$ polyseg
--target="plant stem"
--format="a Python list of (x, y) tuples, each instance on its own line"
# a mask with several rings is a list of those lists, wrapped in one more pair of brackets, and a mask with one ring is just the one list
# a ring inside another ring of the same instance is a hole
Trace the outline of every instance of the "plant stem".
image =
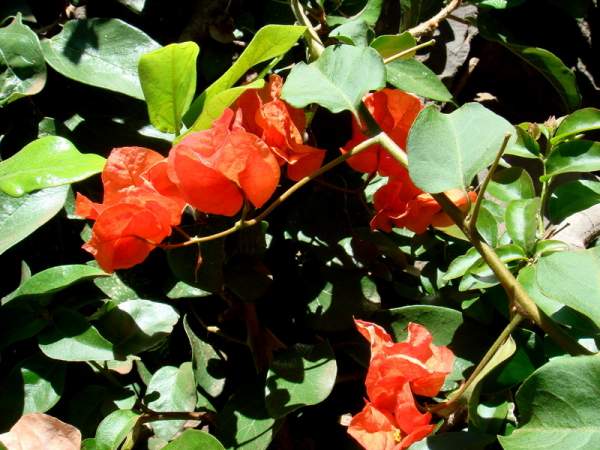
[(446, 7), (441, 10), (435, 15), (429, 19), (410, 29), (408, 31), (412, 36), (417, 37), (422, 35), (427, 34), (433, 31), (438, 27), (440, 23), (451, 15), (461, 4), (463, 0), (451, 0)]
[[(551, 180), (546, 180), (545, 177), (542, 183), (540, 198), (540, 207), (538, 221), (538, 232), (540, 237), (544, 235), (545, 231), (544, 218), (545, 211), (548, 198), (550, 191), (549, 187)], [(545, 160), (541, 159), (543, 167), (543, 176), (547, 175)]]
[(395, 54), (383, 59), (384, 65), (392, 62), (405, 56), (424, 48), (431, 46), (435, 44), (435, 38), (415, 46), (399, 52)]
[(296, 19), (300, 24), (306, 26), (308, 35), (306, 38), (307, 43), (309, 47), (310, 60), (315, 60), (321, 55), (324, 50), (324, 46), (312, 24), (304, 12), (302, 5), (300, 4), (298, 0), (290, 0), (291, 8)]

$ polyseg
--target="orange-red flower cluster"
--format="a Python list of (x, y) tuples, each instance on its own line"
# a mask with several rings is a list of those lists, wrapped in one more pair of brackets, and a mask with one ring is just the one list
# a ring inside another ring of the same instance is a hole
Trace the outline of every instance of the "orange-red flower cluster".
[[(376, 213), (371, 222), (371, 228), (389, 232), (394, 227), (407, 228), (417, 233), (423, 233), (429, 225), (442, 227), (452, 225), (452, 221), (442, 210), (440, 206), (431, 195), (423, 192), (412, 183), (407, 170), (379, 145), (375, 145), (348, 159), (349, 165), (357, 171), (368, 173), (378, 173), (382, 176), (389, 177), (388, 183), (379, 189), (374, 196), (374, 205)], [(381, 129), (389, 135), (396, 144), (405, 149), (409, 130), (423, 106), (418, 98), (399, 90), (385, 89), (369, 94), (362, 100)], [(346, 152), (367, 139), (357, 121), (352, 121), (353, 134), (351, 139), (341, 151)], [(476, 194), (471, 192), (467, 196), (459, 190), (447, 192), (458, 207), (465, 208), (476, 198)]]
[(271, 196), (279, 183), (281, 166), (288, 163), (287, 176), (296, 181), (319, 169), (325, 155), (325, 151), (303, 144), (303, 137), (306, 125), (303, 111), (289, 106), (280, 99), (282, 80), (278, 75), (272, 75), (263, 89), (246, 91), (238, 100), (232, 109), (226, 109), (209, 130), (190, 133), (171, 149), (167, 159), (152, 150), (139, 147), (128, 147), (113, 149), (102, 174), (104, 197), (102, 204), (94, 203), (79, 193), (76, 202), (76, 214), (96, 221), (92, 230), (92, 239), (82, 247), (93, 254), (102, 268), (108, 272), (140, 263), (164, 239), (170, 235), (172, 227), (178, 225), (186, 203), (205, 213), (232, 216), (239, 212), (245, 200), (260, 208)]
[(408, 336), (405, 342), (394, 343), (388, 333), (378, 325), (356, 319), (357, 330), (371, 343), (371, 359), (365, 383), (369, 399), (363, 410), (352, 418), (347, 432), (367, 450), (403, 450), (431, 433), (434, 429), (430, 413), (421, 413), (415, 401), (414, 395), (432, 397), (438, 394), (447, 376), (452, 370), (454, 355), (447, 347), (435, 346), (432, 342), (432, 336), (426, 328), (415, 323), (408, 323)]

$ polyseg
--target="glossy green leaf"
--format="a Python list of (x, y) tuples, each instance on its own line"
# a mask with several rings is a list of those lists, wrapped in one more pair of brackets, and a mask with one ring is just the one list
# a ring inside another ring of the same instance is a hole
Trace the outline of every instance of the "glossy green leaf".
[(509, 202), (506, 209), (505, 218), (506, 229), (513, 242), (521, 247), (530, 255), (535, 245), (537, 238), (536, 234), (538, 222), (537, 217), (539, 216), (540, 202), (539, 198), (515, 200)]
[(68, 186), (57, 187), (45, 189), (17, 198), (12, 197), (0, 192), (0, 255), (8, 249), (28, 236), (48, 221), (61, 210), (67, 198)]
[[(490, 287), (498, 284), (498, 280), (492, 270), (480, 257), (479, 260), (469, 268), (466, 274), (461, 281), (459, 285), (459, 291), (464, 291), (472, 289), (478, 289)], [(506, 264), (513, 262), (518, 262), (526, 260), (527, 256), (522, 248), (514, 244), (508, 244), (497, 247), (495, 250), (500, 260)]]
[(35, 274), (18, 287), (17, 289), (2, 299), (2, 305), (23, 297), (43, 295), (55, 293), (68, 287), (78, 282), (102, 276), (108, 276), (105, 272), (96, 267), (85, 265), (64, 265), (50, 268)]
[(222, 393), (225, 383), (225, 359), (223, 355), (217, 352), (213, 346), (199, 338), (194, 332), (190, 326), (186, 317), (184, 317), (183, 322), (184, 329), (190, 343), (192, 350), (192, 362), (194, 371), (194, 375), (197, 386), (201, 387), (205, 392), (211, 396), (216, 397)]
[(369, 45), (370, 37), (374, 34), (368, 24), (362, 20), (356, 20), (347, 22), (335, 28), (329, 35), (330, 36), (345, 44), (354, 45), (358, 47), (365, 47)]
[(528, 122), (524, 122), (514, 127), (517, 133), (516, 141), (515, 139), (506, 149), (505, 154), (518, 156), (524, 158), (531, 159), (535, 159), (539, 158), (540, 150), (538, 142), (533, 137), (528, 130), (532, 124)]
[(372, 27), (374, 27), (381, 13), (383, 5), (383, 0), (367, 0), (363, 9), (353, 16), (348, 18), (340, 16), (330, 15), (327, 16), (327, 24), (331, 26), (348, 22), (346, 21), (362, 20)]
[(386, 78), (387, 82), (399, 89), (424, 97), (443, 102), (447, 102), (452, 100), (452, 95), (434, 72), (429, 69), (426, 65), (415, 59), (404, 60), (400, 59), (386, 64)]
[(222, 444), (213, 436), (203, 431), (190, 429), (185, 431), (178, 437), (162, 449), (164, 450), (225, 450)]
[(328, 46), (318, 60), (310, 64), (298, 63), (291, 71), (283, 87), (282, 98), (295, 107), (302, 108), (312, 103), (316, 103), (335, 113), (347, 110), (358, 116), (358, 107), (364, 95), (370, 91), (382, 88), (385, 84), (385, 68), (379, 54), (372, 48), (359, 48), (346, 45)]
[(196, 62), (199, 52), (199, 46), (193, 42), (185, 42), (183, 43), (175, 43), (143, 55), (140, 59), (138, 65), (139, 78), (147, 105), (151, 123), (158, 129), (164, 132), (178, 133), (181, 128), (182, 118), (192, 102), (196, 88)]
[(600, 426), (598, 420), (598, 410), (594, 402), (589, 401), (598, 395), (598, 385), (600, 381), (600, 361), (596, 356), (559, 357), (544, 365), (530, 376), (522, 385), (515, 396), (520, 426), (509, 436), (499, 436), (500, 443), (505, 450), (528, 450), (533, 448), (541, 450), (565, 449), (596, 450), (600, 442)]
[(600, 170), (600, 142), (589, 141), (585, 140), (577, 140), (562, 143), (555, 147), (546, 162), (546, 176), (541, 177), (542, 180), (546, 180), (553, 176), (563, 173), (578, 172), (591, 172)]
[(534, 251), (534, 257), (538, 258), (542, 256), (548, 256), (553, 253), (569, 250), (569, 245), (563, 241), (555, 240), (541, 240), (536, 243)]
[[(201, 123), (208, 127), (212, 122), (204, 117), (206, 108), (210, 104), (211, 98), (230, 88), (253, 66), (283, 55), (295, 45), (298, 40), (304, 33), (307, 28), (300, 26), (277, 25), (271, 24), (258, 30), (254, 37), (233, 65), (220, 77), (214, 82), (197, 98), (193, 102), (183, 119), (185, 124), (191, 129), (202, 129)], [(228, 99), (229, 103), (223, 106), (223, 109), (233, 102), (237, 97), (230, 96)], [(221, 113), (216, 112), (213, 106), (211, 114), (215, 117), (219, 117)], [(244, 90), (233, 91), (239, 96)]]
[(270, 365), (266, 380), (265, 395), (266, 407), (272, 417), (277, 418), (282, 417), (301, 407), (320, 403), (328, 397), (334, 386), (337, 373), (337, 366), (333, 350), (327, 341), (314, 345), (297, 344), (293, 347), (276, 353)]
[(51, 67), (64, 76), (83, 83), (121, 93), (139, 99), (144, 99), (138, 76), (138, 61), (141, 56), (161, 46), (143, 32), (119, 19), (92, 18), (94, 19), (71, 20), (65, 23), (61, 32), (50, 39), (42, 41), (42, 49), (47, 62)]
[[(191, 362), (187, 362), (182, 364), (179, 368), (171, 366), (164, 366), (155, 372), (147, 388), (146, 395), (148, 407), (155, 411), (194, 411), (197, 398), (195, 381)], [(181, 430), (186, 421), (182, 420), (163, 420), (161, 421), (153, 421), (151, 425), (156, 435), (157, 436), (168, 441), (174, 437), (177, 432)]]
[(42, 90), (46, 81), (46, 66), (37, 35), (27, 26), (23, 24), (21, 14), (17, 14), (16, 18), (7, 26), (0, 29), (0, 107), (23, 97), (36, 94)]
[(128, 8), (132, 11), (138, 14), (142, 13), (146, 5), (146, 0), (117, 0), (118, 2), (122, 4)]
[(472, 4), (473, 3), (480, 7), (495, 9), (506, 9), (514, 7), (519, 5), (525, 2), (525, 0), (472, 0)]
[(559, 142), (579, 134), (594, 130), (600, 129), (600, 109), (588, 107), (578, 110), (564, 118), (550, 142), (554, 145)]
[(588, 180), (574, 180), (558, 186), (553, 190), (549, 199), (547, 210), (550, 220), (555, 223), (560, 222), (571, 215), (600, 203), (600, 182)]
[(106, 416), (99, 425), (95, 437), (95, 450), (118, 450), (121, 444), (133, 428), (140, 417), (139, 413), (129, 410), (123, 409), (119, 409)]
[(375, 321), (379, 324), (391, 330), (394, 336), (396, 342), (400, 342), (405, 340), (407, 336), (407, 327), (410, 322), (418, 323), (424, 326), (430, 331), (433, 336), (433, 344), (440, 346), (445, 346), (451, 343), (454, 336), (459, 327), (463, 324), (463, 318), (461, 313), (456, 310), (439, 306), (429, 305), (411, 305), (382, 311), (375, 313)]
[(540, 291), (546, 296), (553, 300), (568, 306), (591, 319), (596, 325), (600, 325), (600, 246), (585, 251), (565, 252), (556, 253), (540, 259), (537, 266), (536, 278)]
[(131, 288), (124, 283), (118, 273), (114, 272), (108, 276), (101, 277), (94, 279), (94, 284), (115, 303), (119, 303), (128, 300), (133, 300), (141, 297)]
[[(379, 54), (384, 58), (392, 56), (409, 49), (417, 45), (415, 38), (407, 32), (395, 35), (381, 35), (374, 39), (370, 44), (371, 47), (378, 51)], [(413, 58), (416, 52), (411, 52), (399, 59), (406, 60)]]
[(217, 436), (227, 450), (266, 450), (281, 425), (282, 420), (272, 418), (266, 409), (264, 395), (264, 385), (256, 383), (245, 383), (227, 402), (217, 417)]
[(446, 432), (436, 435), (430, 436), (410, 446), (408, 450), (451, 450), (455, 449), (466, 450), (482, 450), (486, 449), (488, 445), (493, 443), (496, 439), (496, 436), (470, 431), (468, 432)]
[(172, 287), (166, 295), (170, 299), (191, 298), (206, 297), (212, 295), (211, 293), (195, 287), (181, 281), (179, 281)]
[(480, 235), (486, 243), (495, 248), (498, 244), (498, 229), (499, 225), (498, 222), (492, 213), (483, 205), (480, 209), (477, 220), (476, 227)]
[(469, 103), (449, 114), (440, 113), (434, 106), (426, 107), (419, 115), (413, 124), (409, 134), (407, 147), (408, 153), (409, 170), (411, 178), (418, 187), (427, 192), (436, 193), (455, 188), (467, 188), (473, 178), (493, 161), (507, 133), (514, 135), (514, 127), (501, 117), (477, 103)]
[(175, 309), (169, 305), (161, 302), (139, 299), (134, 299), (119, 303), (99, 320), (98, 327), (104, 336), (114, 343), (116, 353), (121, 357), (138, 353), (153, 348), (161, 342), (172, 332), (175, 325), (179, 321), (179, 316)]
[(27, 145), (13, 156), (0, 162), (0, 189), (11, 196), (20, 196), (35, 190), (67, 184), (82, 180), (102, 171), (106, 161), (103, 157), (93, 154), (81, 154), (69, 140), (56, 136), (48, 136), (36, 140)]
[(477, 262), (481, 260), (481, 257), (477, 250), (472, 246), (466, 253), (455, 258), (450, 264), (446, 272), (443, 277), (444, 280), (450, 280), (458, 278), (462, 276)]
[(43, 353), (50, 358), (65, 361), (101, 361), (114, 360), (115, 356), (112, 343), (103, 337), (94, 326), (89, 323), (84, 316), (75, 311), (64, 308), (58, 308), (54, 314), (52, 325), (49, 329), (38, 336), (38, 344)]
[(506, 202), (522, 199), (530, 199), (535, 197), (535, 190), (531, 176), (522, 168), (517, 166), (504, 169), (497, 170), (488, 185), (487, 192), (499, 200)]

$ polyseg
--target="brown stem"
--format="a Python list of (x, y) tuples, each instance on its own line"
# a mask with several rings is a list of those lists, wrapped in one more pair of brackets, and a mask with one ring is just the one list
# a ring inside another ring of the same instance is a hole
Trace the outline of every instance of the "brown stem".
[(443, 20), (447, 19), (461, 4), (463, 0), (451, 0), (446, 7), (441, 10), (435, 15), (429, 19), (408, 30), (408, 31), (412, 36), (417, 37), (427, 34), (435, 30)]

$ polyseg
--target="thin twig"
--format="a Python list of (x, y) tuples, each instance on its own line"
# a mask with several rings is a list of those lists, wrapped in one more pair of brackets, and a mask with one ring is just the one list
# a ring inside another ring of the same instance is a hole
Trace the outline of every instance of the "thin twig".
[(431, 46), (435, 44), (435, 38), (430, 40), (399, 52), (388, 57), (383, 59), (384, 65), (392, 62), (405, 56), (424, 48)]
[(311, 60), (317, 59), (321, 55), (324, 50), (324, 46), (312, 24), (306, 15), (301, 4), (300, 4), (298, 0), (290, 0), (291, 8), (296, 19), (300, 24), (306, 26), (308, 35), (306, 39), (308, 44), (311, 57)]
[(407, 31), (414, 37), (419, 37), (423, 35), (427, 34), (435, 30), (443, 20), (447, 19), (461, 4), (463, 0), (451, 0), (446, 7), (441, 10), (435, 15), (429, 19), (410, 29)]

